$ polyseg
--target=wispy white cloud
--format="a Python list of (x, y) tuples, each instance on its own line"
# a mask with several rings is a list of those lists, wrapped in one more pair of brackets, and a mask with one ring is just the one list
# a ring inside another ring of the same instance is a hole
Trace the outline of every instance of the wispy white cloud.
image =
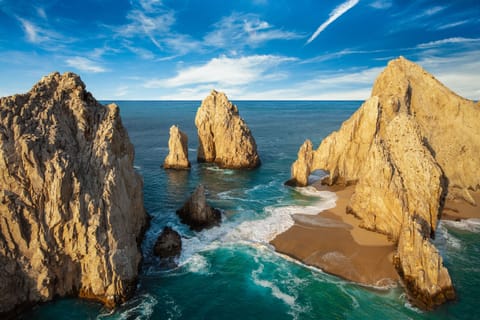
[(300, 64), (317, 63), (331, 60), (340, 58), (344, 56), (358, 54), (372, 54), (386, 52), (386, 50), (359, 50), (345, 49), (340, 51), (329, 53), (328, 53), (311, 58), (307, 59), (301, 61)]
[(423, 14), (426, 16), (430, 16), (434, 15), (439, 12), (444, 11), (442, 10), (446, 9), (446, 6), (435, 6), (431, 8), (429, 8), (426, 10), (425, 10)]
[(35, 43), (35, 44), (43, 42), (48, 42), (55, 39), (59, 38), (58, 34), (52, 31), (45, 29), (26, 19), (19, 17), (17, 18), (21, 25), (25, 33), (28, 42)]
[(65, 60), (65, 61), (67, 65), (83, 72), (96, 73), (100, 73), (108, 71), (104, 67), (97, 63), (89, 59), (82, 57), (75, 56), (77, 57), (72, 57)]
[(247, 85), (260, 80), (265, 79), (268, 70), (270, 72), (272, 68), (282, 63), (295, 60), (297, 59), (282, 56), (268, 55), (253, 55), (236, 58), (231, 58), (224, 56), (214, 58), (202, 65), (184, 68), (180, 70), (176, 76), (166, 79), (159, 79), (151, 80), (145, 83), (146, 88), (167, 87), (178, 87), (199, 84), (206, 84), (206, 83), (225, 86), (236, 86)]
[(162, 48), (162, 46), (157, 38), (169, 32), (171, 27), (175, 21), (174, 15), (172, 11), (165, 12), (155, 15), (150, 16), (147, 13), (140, 10), (132, 10), (127, 16), (129, 23), (116, 29), (118, 35), (128, 38), (133, 38), (139, 36), (146, 37), (151, 40), (152, 43), (159, 48)]
[(390, 8), (393, 4), (394, 3), (390, 0), (377, 0), (370, 3), (370, 6), (376, 9), (386, 9)]
[(410, 21), (411, 22), (418, 20), (431, 18), (431, 17), (444, 10), (448, 7), (446, 6), (433, 6), (435, 7), (428, 8), (417, 14), (410, 17), (405, 21), (403, 22), (405, 23)]
[(462, 96), (474, 100), (480, 100), (480, 88), (478, 85), (480, 82), (480, 75), (477, 70), (480, 70), (480, 61), (478, 58), (480, 55), (480, 50), (475, 50), (463, 51), (458, 53), (450, 54), (441, 53), (440, 55), (434, 55), (429, 52), (421, 55), (417, 61), (419, 64), (431, 73), (440, 81), (453, 91)]
[(38, 16), (45, 20), (47, 19), (47, 15), (45, 9), (41, 7), (37, 7), (36, 10)]
[(423, 43), (418, 45), (417, 48), (423, 49), (436, 47), (445, 45), (454, 44), (459, 44), (476, 43), (480, 42), (480, 38), (471, 38), (455, 37), (451, 37), (453, 38), (448, 38), (429, 42), (427, 43)]
[(438, 30), (442, 30), (452, 28), (469, 23), (472, 20), (468, 19), (466, 20), (464, 20), (450, 23), (441, 25), (436, 28)]
[(161, 9), (163, 5), (161, 0), (139, 0), (139, 3), (142, 9), (143, 8), (145, 11), (150, 12), (155, 12), (160, 9)]
[(328, 19), (317, 28), (317, 29), (307, 41), (307, 44), (311, 43), (311, 42), (317, 38), (319, 34), (323, 31), (332, 23), (352, 8), (359, 3), (359, 0), (349, 0), (345, 2), (336, 7), (330, 14)]
[(222, 48), (239, 48), (246, 46), (255, 47), (263, 43), (274, 40), (289, 40), (303, 38), (304, 35), (276, 28), (266, 21), (260, 19), (258, 15), (252, 14), (242, 14), (234, 13), (231, 15), (223, 18), (214, 25), (214, 30), (204, 37), (204, 45)]
[(120, 86), (116, 88), (114, 94), (115, 97), (124, 97), (129, 94), (129, 87), (127, 86)]

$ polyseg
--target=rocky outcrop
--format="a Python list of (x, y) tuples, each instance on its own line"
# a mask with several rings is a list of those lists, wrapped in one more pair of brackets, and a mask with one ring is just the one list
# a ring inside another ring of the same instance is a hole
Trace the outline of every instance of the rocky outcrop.
[(209, 206), (206, 201), (205, 187), (199, 184), (191, 196), (184, 205), (183, 207), (176, 211), (177, 215), (181, 218), (182, 223), (189, 225), (192, 230), (199, 231), (203, 229), (212, 227), (220, 224), (221, 220), (221, 211), (215, 208)]
[(187, 135), (178, 128), (178, 126), (173, 125), (170, 129), (170, 136), (168, 144), (169, 146), (169, 153), (166, 158), (163, 165), (165, 169), (190, 169), (190, 163), (188, 159), (188, 139)]
[(198, 130), (199, 143), (198, 152), (198, 162), (215, 162), (219, 167), (235, 169), (246, 168), (254, 168), (260, 166), (260, 160), (257, 150), (256, 144), (252, 134), (245, 122), (240, 116), (237, 107), (228, 100), (227, 96), (223, 93), (213, 90), (208, 97), (205, 98), (197, 112), (195, 120), (195, 124)]
[(153, 250), (153, 255), (160, 257), (160, 265), (167, 268), (173, 268), (177, 266), (175, 259), (179, 257), (181, 253), (182, 247), (182, 242), (181, 237), (178, 232), (174, 230), (171, 227), (165, 226), (155, 243)]
[(8, 312), (15, 308), (49, 300), (56, 296), (73, 295), (101, 301), (110, 307), (122, 302), (133, 293), (141, 259), (140, 244), (147, 219), (143, 204), (142, 179), (133, 169), (134, 151), (120, 117), (118, 107), (114, 104), (103, 106), (94, 99), (78, 76), (72, 73), (59, 74), (55, 73), (43, 78), (26, 94), (1, 98), (0, 103), (0, 290), (0, 314)]
[(292, 181), (299, 185), (306, 185), (310, 172), (320, 169), (328, 171), (329, 175), (323, 182), (327, 184), (356, 185), (348, 210), (361, 219), (363, 227), (386, 234), (398, 244), (396, 265), (411, 295), (421, 307), (430, 308), (454, 298), (454, 291), (448, 271), (443, 267), (441, 256), (428, 239), (436, 229), (438, 217), (441, 212), (445, 198), (462, 199), (472, 204), (475, 202), (468, 191), (480, 189), (480, 106), (456, 95), (417, 65), (403, 58), (399, 58), (390, 62), (376, 81), (370, 98), (336, 131), (324, 139), (317, 150), (312, 150), (309, 140), (300, 149), (298, 159), (292, 166)]

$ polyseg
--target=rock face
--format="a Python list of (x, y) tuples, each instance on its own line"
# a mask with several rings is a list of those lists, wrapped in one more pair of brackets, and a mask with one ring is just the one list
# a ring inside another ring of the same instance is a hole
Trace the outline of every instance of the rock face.
[(60, 74), (55, 73), (43, 78), (26, 94), (1, 98), (0, 103), (0, 290), (0, 315), (15, 308), (49, 300), (56, 296), (74, 295), (104, 302), (108, 306), (113, 306), (126, 300), (134, 291), (141, 255), (139, 247), (147, 219), (143, 204), (142, 179), (133, 169), (134, 149), (122, 124), (118, 107), (113, 104), (104, 107), (94, 99), (78, 76), (71, 73)]
[(169, 153), (166, 158), (164, 162), (164, 169), (190, 169), (190, 163), (188, 159), (188, 139), (187, 135), (178, 128), (178, 126), (173, 125), (170, 129), (170, 136), (168, 144), (169, 146)]
[(181, 238), (179, 234), (174, 230), (168, 226), (163, 229), (161, 233), (157, 239), (154, 248), (153, 254), (161, 258), (173, 258), (177, 257), (181, 254), (182, 244)]
[(203, 185), (198, 185), (191, 197), (187, 201), (182, 208), (176, 211), (180, 218), (182, 222), (190, 226), (191, 229), (197, 231), (217, 225), (221, 222), (221, 214), (220, 210), (211, 207), (207, 204), (206, 200), (205, 189)]
[(386, 234), (398, 244), (396, 265), (411, 295), (420, 306), (428, 309), (455, 297), (450, 277), (443, 265), (441, 256), (428, 239), (435, 231), (445, 198), (464, 200), (476, 204), (468, 190), (478, 190), (480, 185), (480, 105), (456, 95), (417, 65), (401, 57), (390, 62), (376, 81), (370, 98), (336, 131), (324, 139), (317, 150), (313, 151), (309, 140), (300, 149), (298, 159), (292, 166), (292, 180), (298, 185), (306, 185), (310, 172), (321, 168), (330, 174), (323, 182), (327, 184), (356, 184), (355, 192), (350, 201), (349, 211), (361, 219), (363, 227)]
[(225, 94), (214, 90), (204, 99), (196, 114), (195, 123), (198, 130), (199, 143), (198, 152), (198, 162), (213, 162), (223, 168), (239, 169), (242, 168), (254, 168), (260, 166), (260, 160), (255, 141), (251, 132), (244, 121), (239, 115), (237, 107), (230, 102)]

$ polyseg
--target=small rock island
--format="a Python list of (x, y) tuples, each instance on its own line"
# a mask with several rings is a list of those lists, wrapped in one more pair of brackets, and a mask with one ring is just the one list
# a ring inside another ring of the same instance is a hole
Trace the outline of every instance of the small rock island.
[(213, 208), (206, 202), (206, 191), (204, 185), (198, 185), (190, 197), (181, 208), (176, 211), (176, 213), (180, 218), (183, 223), (189, 225), (192, 230), (199, 231), (213, 227), (220, 224), (221, 220), (221, 212), (219, 209)]
[(188, 158), (188, 138), (186, 134), (180, 130), (178, 126), (172, 125), (169, 132), (170, 136), (168, 144), (169, 148), (169, 152), (167, 156), (164, 161), (164, 165), (163, 165), (165, 169), (190, 169), (191, 164)]

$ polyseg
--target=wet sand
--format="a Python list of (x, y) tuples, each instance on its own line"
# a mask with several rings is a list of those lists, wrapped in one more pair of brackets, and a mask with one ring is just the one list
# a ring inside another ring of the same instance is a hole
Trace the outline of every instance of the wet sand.
[(360, 228), (358, 219), (351, 215), (346, 214), (346, 207), (353, 192), (354, 186), (345, 188), (323, 188), (330, 191), (336, 192), (338, 198), (336, 207), (322, 212), (315, 216), (298, 214), (294, 216), (295, 224), (290, 229), (276, 237), (271, 243), (278, 252), (285, 254), (312, 266), (317, 267), (326, 272), (360, 284), (379, 286), (391, 285), (400, 279), (392, 263), (393, 254), (396, 246), (388, 240), (386, 236)]
[(480, 219), (480, 191), (476, 191), (474, 192), (470, 192), (473, 198), (477, 205), (474, 206), (462, 200), (447, 200), (444, 207), (441, 218), (447, 220), (460, 220), (464, 219), (475, 218)]

